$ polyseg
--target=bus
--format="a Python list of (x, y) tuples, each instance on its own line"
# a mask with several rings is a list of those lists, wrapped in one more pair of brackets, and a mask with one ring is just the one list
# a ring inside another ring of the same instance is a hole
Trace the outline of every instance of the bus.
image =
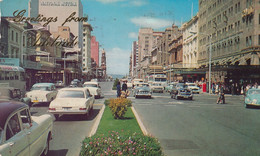
[(167, 79), (166, 75), (162, 74), (157, 74), (153, 75), (150, 75), (148, 79), (148, 83), (159, 83), (162, 85), (160, 86), (166, 87), (167, 85)]
[(22, 91), (22, 95), (24, 95), (26, 90), (25, 72), (26, 71), (22, 68), (18, 66), (12, 66), (4, 65), (0, 65), (0, 87), (12, 87), (20, 89)]

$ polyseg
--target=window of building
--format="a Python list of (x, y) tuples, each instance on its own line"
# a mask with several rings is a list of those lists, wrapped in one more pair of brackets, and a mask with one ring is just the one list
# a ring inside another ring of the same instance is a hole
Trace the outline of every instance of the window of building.
[(258, 35), (258, 45), (260, 45), (260, 35)]
[(18, 33), (16, 33), (16, 42), (18, 42)]
[(260, 23), (260, 12), (259, 14), (259, 25)]
[(11, 36), (12, 42), (14, 39), (14, 31), (12, 29)]

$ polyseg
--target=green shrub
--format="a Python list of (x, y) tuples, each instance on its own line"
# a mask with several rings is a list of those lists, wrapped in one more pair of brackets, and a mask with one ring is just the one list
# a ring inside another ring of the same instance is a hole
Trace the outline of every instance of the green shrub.
[(120, 133), (118, 132), (112, 131), (112, 132), (107, 134), (107, 135), (102, 134), (100, 135), (95, 135), (91, 137), (85, 139), (82, 144), (80, 155), (83, 156), (95, 156), (108, 155), (112, 156), (117, 155), (140, 155), (155, 156), (159, 156), (163, 155), (162, 150), (160, 144), (157, 139), (154, 138), (149, 136), (144, 136), (146, 135), (136, 133), (130, 134), (126, 132), (122, 131)]
[(115, 99), (109, 99), (109, 103), (108, 105), (115, 119), (122, 119), (124, 116), (129, 106), (130, 107), (132, 103), (132, 101), (131, 100), (124, 98), (117, 98)]
[(113, 85), (112, 90), (117, 90), (117, 85), (119, 81), (119, 80), (120, 79), (116, 78)]
[(105, 106), (108, 106), (109, 104), (109, 99), (106, 99), (104, 102)]

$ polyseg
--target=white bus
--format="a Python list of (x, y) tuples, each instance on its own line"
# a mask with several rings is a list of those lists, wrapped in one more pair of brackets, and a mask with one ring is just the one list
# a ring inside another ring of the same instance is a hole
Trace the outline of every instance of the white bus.
[(0, 87), (11, 87), (18, 88), (22, 91), (22, 95), (24, 95), (26, 90), (25, 72), (25, 70), (23, 68), (16, 66), (0, 65)]
[(148, 79), (148, 83), (159, 83), (162, 85), (160, 86), (166, 87), (167, 85), (167, 79), (166, 75), (162, 74), (157, 74), (153, 75), (150, 75)]

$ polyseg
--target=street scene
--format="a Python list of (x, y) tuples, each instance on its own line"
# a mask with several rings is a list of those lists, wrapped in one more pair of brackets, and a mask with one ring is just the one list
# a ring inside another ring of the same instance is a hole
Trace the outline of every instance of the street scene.
[(247, 156), (260, 155), (260, 112), (260, 3), (255, 0), (181, 0), (165, 0), (161, 1), (141, 0), (0, 0), (0, 156), (29, 156), (122, 155), (211, 156)]
[[(201, 94), (195, 94), (193, 100), (180, 100), (172, 99), (169, 93), (153, 93), (151, 99), (147, 98), (140, 98), (136, 99), (131, 94), (128, 98), (132, 100), (135, 108), (147, 130), (149, 134), (157, 137), (161, 143), (166, 155), (256, 155), (260, 152), (258, 147), (260, 143), (259, 140), (260, 135), (258, 132), (260, 123), (258, 119), (260, 116), (258, 108), (244, 109), (244, 96), (226, 96), (226, 104), (216, 104), (217, 95)], [(54, 121), (54, 138), (51, 142), (49, 155), (77, 155), (80, 148), (80, 143), (86, 135), (88, 136), (105, 99), (116, 97), (116, 92), (111, 90), (113, 82), (100, 82), (104, 96), (100, 99), (95, 100), (94, 111), (88, 120), (81, 119), (81, 116), (62, 116), (59, 121)], [(40, 105), (31, 108), (31, 114), (39, 116), (48, 112), (48, 106), (44, 105)], [(86, 131), (81, 131), (82, 128)]]

